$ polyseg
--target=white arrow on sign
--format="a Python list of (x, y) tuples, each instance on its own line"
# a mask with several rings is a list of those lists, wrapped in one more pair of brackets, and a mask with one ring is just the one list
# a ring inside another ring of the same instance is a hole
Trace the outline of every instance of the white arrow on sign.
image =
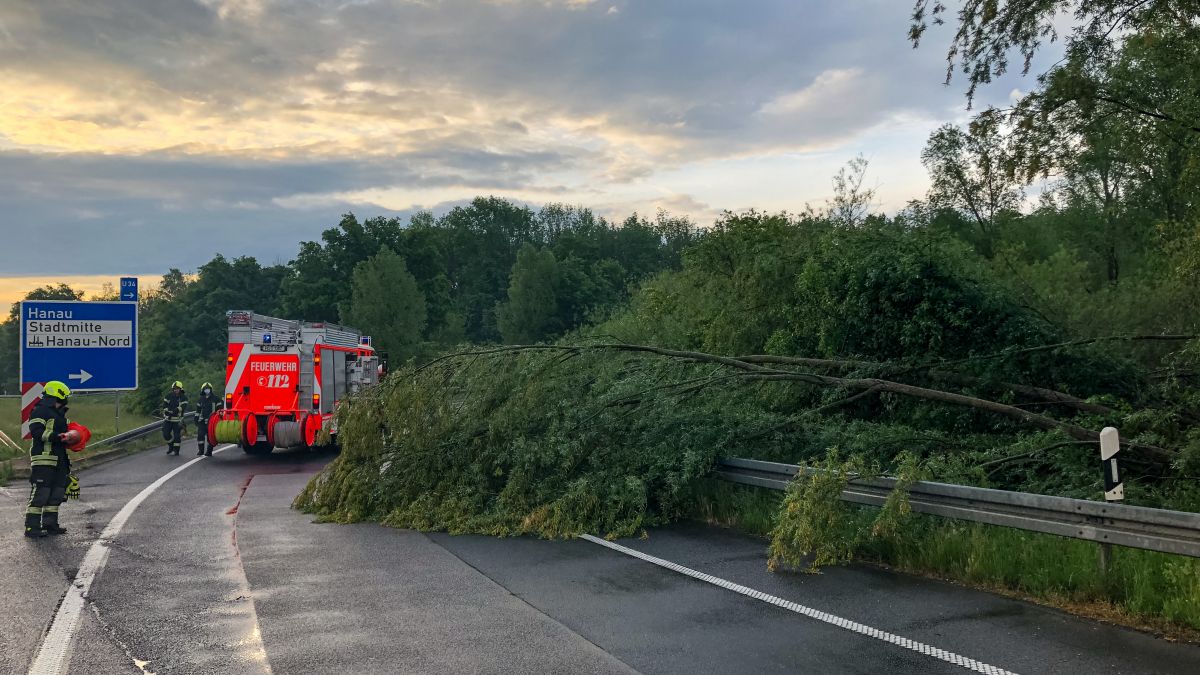
[(79, 380), (80, 385), (85, 383), (92, 378), (92, 375), (82, 368), (79, 374), (71, 374), (67, 377), (72, 380)]

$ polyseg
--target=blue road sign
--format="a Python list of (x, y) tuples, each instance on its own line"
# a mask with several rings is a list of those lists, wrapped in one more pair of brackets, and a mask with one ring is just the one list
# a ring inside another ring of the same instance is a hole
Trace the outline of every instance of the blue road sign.
[(74, 391), (104, 391), (137, 389), (138, 383), (137, 348), (137, 304), (128, 302), (38, 301), (21, 302), (20, 326), (21, 343), (20, 352), (21, 382), (62, 381)]
[(134, 302), (138, 301), (138, 279), (135, 277), (124, 277), (120, 279), (120, 292), (119, 299), (124, 302)]

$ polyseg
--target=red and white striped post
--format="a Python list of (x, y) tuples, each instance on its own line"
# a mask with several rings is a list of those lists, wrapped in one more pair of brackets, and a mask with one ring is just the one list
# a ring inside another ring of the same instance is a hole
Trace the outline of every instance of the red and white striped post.
[(40, 399), (44, 390), (44, 383), (33, 382), (21, 383), (21, 393), (22, 397), (21, 406), (21, 426), (22, 438), (26, 440), (31, 439), (28, 422), (33, 408)]

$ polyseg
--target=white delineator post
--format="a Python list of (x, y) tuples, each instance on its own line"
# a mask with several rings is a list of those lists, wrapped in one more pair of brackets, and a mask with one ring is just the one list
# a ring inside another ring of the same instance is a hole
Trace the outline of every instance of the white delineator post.
[(1124, 499), (1122, 476), (1119, 471), (1117, 456), (1120, 450), (1118, 430), (1112, 427), (1105, 427), (1100, 434), (1100, 449), (1104, 479), (1105, 500), (1110, 501), (1119, 501)]
[[(1104, 493), (1106, 501), (1120, 501), (1124, 499), (1123, 482), (1119, 469), (1117, 456), (1120, 450), (1119, 434), (1116, 428), (1106, 427), (1100, 432), (1100, 448), (1102, 468), (1104, 479)], [(1099, 562), (1101, 571), (1106, 573), (1110, 569), (1112, 558), (1112, 545), (1105, 542), (1100, 542), (1099, 549)]]

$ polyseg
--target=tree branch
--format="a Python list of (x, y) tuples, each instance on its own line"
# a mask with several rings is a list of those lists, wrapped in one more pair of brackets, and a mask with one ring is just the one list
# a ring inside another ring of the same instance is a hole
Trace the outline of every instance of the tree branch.
[(1009, 350), (955, 360), (938, 362), (928, 362), (925, 367), (959, 365), (965, 363), (999, 358), (1003, 358), (1069, 347), (1080, 346), (1102, 342), (1121, 341), (1187, 341), (1200, 338), (1198, 334), (1184, 334), (1182, 335), (1142, 335), (1108, 336), (1097, 337), (1013, 350)]
[(803, 415), (820, 415), (837, 408), (851, 403), (862, 398), (875, 394), (879, 390), (876, 388), (868, 388), (855, 394), (832, 402), (823, 406), (805, 412)]
[(1159, 112), (1146, 110), (1134, 105), (1118, 99), (1107, 96), (1099, 95), (1092, 97), (1097, 100), (1113, 104), (1131, 112), (1157, 119), (1174, 123), (1185, 129), (1193, 132), (1200, 133), (1200, 127), (1196, 126), (1191, 126), (1187, 123), (1181, 121), (1173, 116)]
[[(1104, 415), (1117, 414), (1114, 410), (1105, 406), (1088, 402), (1072, 395), (1052, 389), (1006, 382), (991, 382), (979, 377), (929, 368), (926, 373), (932, 378), (962, 386), (978, 386), (990, 384), (1010, 390), (1020, 395), (1036, 399), (1040, 402), (1062, 404), (1087, 412)], [(833, 369), (842, 371), (854, 369), (876, 370), (893, 376), (902, 371), (900, 366), (883, 363), (858, 360), (843, 360), (767, 355), (737, 356), (739, 360), (755, 364), (772, 363)]]
[[(876, 378), (844, 378), (818, 374), (767, 368), (735, 358), (701, 352), (669, 349), (643, 345), (621, 344), (596, 344), (567, 347), (533, 346), (529, 349), (590, 350), (615, 351), (651, 354), (689, 361), (719, 364), (754, 374), (754, 379), (769, 381), (791, 381), (824, 387), (835, 387), (850, 390), (875, 390), (981, 410), (1009, 418), (1036, 428), (1059, 431), (1076, 440), (1098, 442), (1099, 432), (1005, 404), (956, 393), (912, 385)], [(1129, 447), (1160, 463), (1169, 462), (1174, 455), (1169, 451), (1156, 446), (1131, 442), (1123, 442)], [(492, 354), (522, 350), (521, 345), (487, 351), (481, 353)], [(456, 356), (474, 355), (481, 352), (464, 352)]]

